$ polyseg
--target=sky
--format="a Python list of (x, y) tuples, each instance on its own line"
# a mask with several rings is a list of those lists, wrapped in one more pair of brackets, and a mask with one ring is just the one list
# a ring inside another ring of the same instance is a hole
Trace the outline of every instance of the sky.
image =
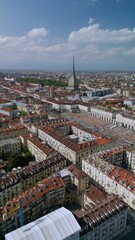
[(75, 62), (77, 71), (85, 70), (90, 71), (100, 70), (113, 71), (117, 70), (124, 71), (135, 71), (135, 0), (0, 0), (0, 69), (17, 69), (54, 70), (68, 70), (72, 69), (72, 59), (75, 55)]

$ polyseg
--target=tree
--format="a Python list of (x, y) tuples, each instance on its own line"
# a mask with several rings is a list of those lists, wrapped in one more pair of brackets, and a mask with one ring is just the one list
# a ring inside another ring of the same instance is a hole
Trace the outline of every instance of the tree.
[[(17, 80), (20, 82), (26, 82), (33, 83), (42, 84), (41, 86), (46, 86), (44, 85), (51, 86), (56, 86), (65, 87), (69, 84), (67, 82), (59, 80), (60, 81), (53, 80), (49, 80), (45, 79), (43, 80), (38, 79), (34, 78), (25, 78)], [(42, 83), (40, 82), (42, 81)]]
[(7, 159), (7, 155), (5, 154), (3, 150), (0, 150), (0, 159), (5, 160)]
[(26, 112), (22, 110), (22, 111), (19, 112), (20, 117), (25, 116), (27, 113)]
[(24, 155), (24, 159), (29, 162), (31, 161), (35, 161), (35, 157), (33, 156), (32, 155), (30, 151), (26, 152)]
[(11, 171), (13, 168), (22, 167), (23, 167), (29, 164), (30, 161), (35, 161), (35, 157), (33, 156), (32, 155), (30, 151), (26, 151), (28, 152), (24, 152), (20, 154), (16, 155), (10, 155), (8, 158), (8, 160), (7, 171)]

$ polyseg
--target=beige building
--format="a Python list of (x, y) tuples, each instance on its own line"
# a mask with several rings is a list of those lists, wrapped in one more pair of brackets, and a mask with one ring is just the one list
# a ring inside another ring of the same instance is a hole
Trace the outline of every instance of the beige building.
[(71, 175), (71, 179), (72, 183), (73, 183), (77, 186), (78, 194), (80, 194), (84, 192), (89, 186), (89, 176), (83, 171), (78, 168), (74, 165), (72, 165), (68, 168), (69, 170), (72, 174)]
[(21, 143), (19, 139), (17, 138), (10, 138), (12, 139), (8, 139), (2, 140), (0, 142), (0, 151), (1, 151), (8, 155), (11, 154), (17, 154), (21, 152)]
[(45, 160), (49, 155), (51, 155), (52, 152), (54, 152), (52, 148), (51, 147), (46, 145), (40, 141), (35, 137), (33, 136), (29, 137), (31, 136), (27, 137), (27, 147), (32, 154), (33, 155), (34, 155), (37, 162)]
[(81, 166), (81, 162), (82, 158), (87, 157), (89, 154), (113, 147), (114, 145), (115, 147), (115, 142), (112, 138), (102, 137), (102, 135), (97, 133), (92, 133), (89, 129), (77, 124), (66, 121), (62, 121), (64, 122), (58, 120), (58, 122), (53, 124), (49, 124), (44, 127), (39, 126), (37, 130), (34, 131), (37, 132), (39, 139), (46, 142), (53, 148), (59, 152), (65, 157), (71, 161), (75, 164)]
[(14, 125), (10, 128), (1, 128), (0, 131), (0, 140), (8, 139), (12, 138), (16, 138), (25, 133), (27, 129), (26, 128), (26, 127), (20, 124), (16, 124), (18, 125)]

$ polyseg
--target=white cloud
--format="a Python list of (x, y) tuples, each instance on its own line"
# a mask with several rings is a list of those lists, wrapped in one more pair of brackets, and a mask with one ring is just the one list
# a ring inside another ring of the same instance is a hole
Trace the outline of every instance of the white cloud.
[(93, 23), (94, 20), (95, 19), (90, 17), (88, 22), (89, 24)]
[(48, 31), (44, 28), (33, 28), (32, 30), (27, 33), (27, 36), (30, 38), (35, 38), (46, 37), (48, 33)]
[(77, 0), (73, 1), (73, 6), (77, 6), (81, 3), (82, 3), (87, 6), (95, 6), (95, 4), (96, 4), (100, 1), (98, 0)]
[[(15, 62), (29, 62), (33, 63), (37, 61), (39, 63), (43, 63), (47, 62), (54, 63), (64, 63), (68, 62), (70, 58), (74, 55), (79, 59), (80, 63), (86, 64), (90, 63), (95, 64), (98, 62), (102, 62), (106, 61), (112, 62), (117, 60), (115, 59), (122, 59), (122, 61), (130, 61), (131, 58), (135, 60), (135, 28), (131, 29), (126, 28), (115, 30), (117, 29), (105, 29), (101, 28), (99, 23), (95, 24), (91, 24), (94, 19), (90, 18), (91, 25), (82, 28), (77, 31), (72, 31), (69, 35), (66, 40), (61, 43), (57, 42), (56, 44), (49, 44), (49, 36), (47, 36), (48, 32), (45, 28), (33, 29), (27, 33), (23, 36), (17, 37), (4, 36), (0, 36), (0, 56), (1, 54), (0, 65), (3, 61), (5, 62), (11, 59)], [(130, 42), (132, 43), (132, 47), (130, 47)]]
[(94, 6), (95, 4), (99, 2), (99, 0), (87, 0), (88, 4)]
[(95, 24), (82, 28), (78, 31), (74, 31), (70, 33), (68, 40), (68, 41), (85, 43), (89, 42), (100, 43), (106, 43), (104, 42), (113, 43), (120, 43), (124, 42), (131, 41), (135, 40), (135, 28), (134, 28), (131, 30), (127, 28), (118, 30), (114, 30), (104, 29), (100, 28), (100, 27), (99, 23)]

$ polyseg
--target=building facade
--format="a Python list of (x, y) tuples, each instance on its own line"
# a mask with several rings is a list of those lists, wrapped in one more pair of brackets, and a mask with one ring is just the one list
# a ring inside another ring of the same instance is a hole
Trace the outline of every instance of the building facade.
[(82, 170), (88, 174), (91, 178), (99, 184), (109, 193), (113, 193), (117, 195), (122, 198), (124, 202), (128, 204), (131, 208), (135, 210), (135, 178), (134, 174), (125, 169), (119, 168), (121, 167), (116, 167), (108, 163), (97, 157), (97, 158), (90, 156), (86, 159), (82, 161)]
[(94, 107), (91, 107), (91, 109), (90, 114), (94, 117), (99, 118), (103, 120), (105, 120), (109, 122), (115, 122), (116, 114), (115, 112), (110, 110), (111, 111), (102, 108), (96, 107), (92, 106)]
[(35, 186), (36, 183), (45, 178), (51, 175), (61, 169), (65, 167), (67, 163), (65, 158), (61, 155), (57, 155), (45, 160), (41, 162), (35, 163), (35, 162), (28, 166), (21, 168), (15, 168), (9, 173), (0, 178), (0, 183), (1, 181), (0, 188), (0, 206), (2, 206), (7, 202), (21, 194), (23, 192)]
[[(17, 197), (10, 201), (5, 206), (0, 208), (0, 235), (1, 237), (5, 235), (7, 233), (21, 226), (21, 222), (22, 220), (24, 225), (30, 222), (63, 205), (65, 197), (65, 187), (63, 182), (61, 178), (54, 177), (50, 177), (43, 180), (36, 185), (28, 191), (23, 193)], [(20, 213), (21, 215), (21, 221), (20, 218)]]
[(9, 154), (13, 154), (13, 155), (17, 154), (21, 152), (21, 143), (19, 138), (10, 138), (12, 139), (8, 139), (2, 140), (0, 142), (0, 151), (1, 151), (6, 154), (9, 155)]

